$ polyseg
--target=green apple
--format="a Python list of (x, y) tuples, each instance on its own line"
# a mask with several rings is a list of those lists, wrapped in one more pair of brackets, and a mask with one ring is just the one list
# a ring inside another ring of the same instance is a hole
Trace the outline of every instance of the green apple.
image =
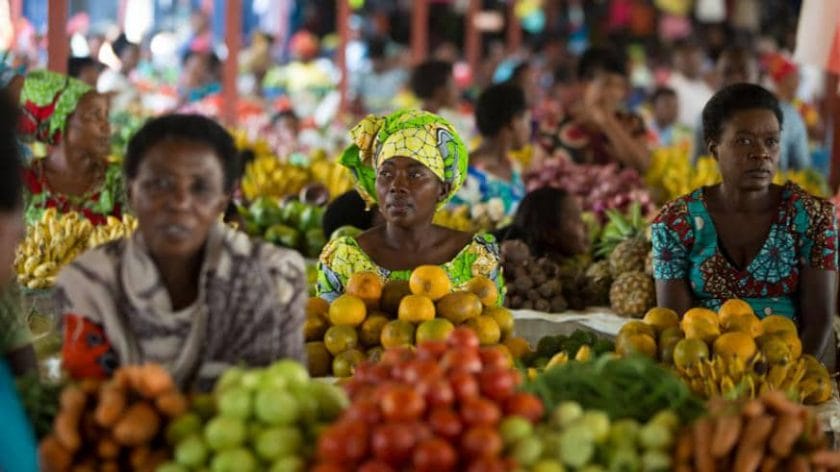
[(252, 415), (252, 393), (248, 390), (240, 387), (228, 389), (220, 393), (218, 397), (218, 407), (220, 415), (246, 420)]
[(296, 400), (292, 394), (283, 389), (268, 389), (258, 391), (256, 396), (255, 409), (255, 415), (261, 421), (269, 425), (291, 425), (298, 421), (300, 417), (300, 410)]
[(499, 431), (503, 441), (506, 446), (512, 446), (520, 440), (533, 435), (534, 430), (532, 424), (526, 419), (520, 416), (511, 416), (504, 419), (499, 426)]
[(167, 462), (157, 467), (156, 472), (189, 472), (188, 468), (180, 464), (172, 462)]
[(240, 419), (223, 416), (219, 416), (210, 421), (205, 428), (205, 440), (210, 448), (217, 451), (221, 450), (234, 448), (240, 445), (245, 441), (247, 434), (244, 423)]
[(305, 366), (295, 361), (288, 359), (283, 359), (271, 365), (266, 371), (271, 375), (275, 375), (285, 379), (288, 386), (300, 386), (308, 384), (310, 381), (310, 376)]
[(303, 437), (301, 433), (297, 428), (291, 427), (275, 427), (265, 430), (257, 436), (254, 444), (256, 453), (262, 460), (269, 461), (273, 461), (283, 457), (293, 456), (301, 449), (303, 442)]
[(223, 451), (216, 455), (211, 462), (211, 472), (249, 472), (257, 470), (258, 464), (252, 453), (243, 448), (236, 448)]
[(524, 437), (515, 443), (512, 450), (511, 457), (521, 466), (531, 466), (539, 460), (543, 451), (543, 445), (540, 439), (534, 436), (527, 436), (529, 437)]
[(312, 395), (317, 401), (318, 405), (319, 419), (326, 421), (331, 421), (338, 417), (349, 405), (349, 398), (343, 389), (335, 385), (318, 380), (315, 380), (310, 383), (309, 388)]
[(214, 388), (215, 392), (220, 392), (233, 387), (238, 387), (246, 370), (241, 367), (231, 367), (224, 372), (218, 379)]
[(305, 461), (299, 457), (295, 456), (290, 456), (281, 458), (274, 462), (269, 472), (305, 472)]
[(193, 434), (200, 433), (203, 425), (200, 417), (195, 412), (188, 412), (173, 420), (167, 427), (165, 432), (165, 436), (168, 444), (173, 445), (177, 444), (187, 437)]
[(204, 442), (198, 434), (194, 434), (179, 442), (174, 451), (174, 456), (177, 463), (181, 465), (194, 468), (205, 464), (208, 454), (207, 447)]

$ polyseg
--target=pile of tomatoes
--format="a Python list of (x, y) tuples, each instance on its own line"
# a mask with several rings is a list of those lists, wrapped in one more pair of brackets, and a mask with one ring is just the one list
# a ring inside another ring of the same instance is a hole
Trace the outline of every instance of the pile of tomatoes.
[(378, 364), (364, 363), (358, 366), (355, 375), (345, 386), (351, 398), (351, 404), (338, 421), (323, 431), (317, 444), (318, 472), (338, 472), (356, 470), (363, 472), (381, 472), (405, 470), (444, 472), (454, 470), (491, 472), (514, 470), (517, 464), (503, 456), (503, 442), (499, 430), (500, 421), (506, 416), (521, 416), (536, 424), (543, 416), (544, 408), (540, 399), (530, 394), (516, 391), (522, 380), (505, 351), (493, 347), (479, 348), (479, 341), (474, 332), (464, 328), (457, 328), (446, 341), (423, 342), (416, 350), (397, 348), (386, 350)]

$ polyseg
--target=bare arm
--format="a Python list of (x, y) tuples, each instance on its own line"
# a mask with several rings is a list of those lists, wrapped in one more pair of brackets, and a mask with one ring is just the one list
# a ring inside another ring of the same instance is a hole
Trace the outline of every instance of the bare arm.
[(610, 143), (614, 156), (627, 166), (636, 169), (639, 173), (644, 174), (650, 164), (650, 153), (647, 147), (645, 135), (636, 137), (631, 134), (613, 114), (607, 114), (601, 124), (602, 131), (607, 137)]
[(799, 291), (799, 311), (800, 315), (799, 326), (800, 334), (803, 346), (803, 352), (811, 354), (818, 358), (824, 354), (833, 337), (832, 318), (837, 310), (837, 272), (807, 267), (802, 267)]
[(695, 305), (692, 291), (687, 280), (683, 279), (679, 280), (655, 280), (656, 290), (657, 306), (671, 309), (681, 316), (687, 311)]

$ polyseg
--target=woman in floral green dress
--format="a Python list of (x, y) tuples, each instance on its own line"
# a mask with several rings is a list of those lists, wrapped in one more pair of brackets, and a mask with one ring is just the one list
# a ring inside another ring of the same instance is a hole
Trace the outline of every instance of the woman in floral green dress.
[(385, 223), (369, 230), (357, 238), (347, 237), (335, 239), (326, 246), (320, 257), (317, 294), (330, 301), (343, 293), (345, 285), (352, 274), (364, 271), (376, 272), (385, 280), (407, 280), (412, 270), (421, 265), (439, 265), (446, 271), (455, 287), (464, 286), (472, 277), (480, 275), (491, 278), (502, 291), (504, 286), (496, 241), (490, 234), (474, 235), (434, 225), (432, 221), (435, 213), (453, 197), (466, 179), (468, 159), (465, 145), (448, 121), (428, 112), (405, 110), (380, 118), (369, 116), (350, 131), (353, 143), (341, 156), (341, 163), (351, 170), (361, 196), (370, 204), (377, 203)]
[(55, 208), (61, 213), (75, 211), (81, 213), (94, 224), (104, 224), (109, 216), (120, 217), (124, 207), (121, 171), (119, 165), (109, 165), (108, 160), (110, 149), (110, 128), (108, 120), (108, 101), (106, 96), (99, 94), (81, 81), (49, 71), (34, 71), (26, 77), (20, 94), (21, 116), (18, 130), (25, 141), (36, 141), (47, 146), (46, 155), (35, 159), (24, 169), (25, 199), (25, 218), (28, 225), (38, 221), (46, 208)]

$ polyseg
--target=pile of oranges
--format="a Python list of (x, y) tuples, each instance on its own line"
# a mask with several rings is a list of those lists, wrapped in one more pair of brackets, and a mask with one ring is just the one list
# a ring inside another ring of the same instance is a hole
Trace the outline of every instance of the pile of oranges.
[(407, 280), (384, 282), (377, 273), (363, 272), (354, 274), (347, 282), (344, 293), (331, 303), (319, 298), (311, 298), (307, 305), (307, 318), (304, 329), (311, 376), (352, 376), (353, 368), (365, 359), (377, 360), (385, 348), (413, 346), (423, 342), (445, 340), (456, 327), (465, 326), (473, 329), (482, 346), (502, 345), (510, 356), (518, 358), (530, 351), (530, 345), (522, 338), (513, 336), (514, 322), (511, 312), (501, 306), (501, 300), (495, 283), (484, 277), (474, 277), (461, 289), (454, 290), (448, 275), (441, 267), (428, 265), (416, 268)]

